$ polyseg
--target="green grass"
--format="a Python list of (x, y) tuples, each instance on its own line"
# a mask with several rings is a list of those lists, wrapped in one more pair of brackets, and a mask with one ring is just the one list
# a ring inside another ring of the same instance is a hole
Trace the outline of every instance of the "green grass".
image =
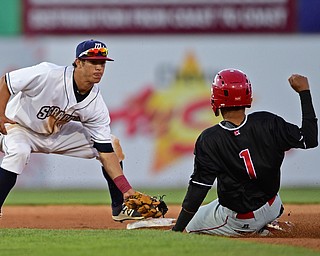
[(92, 255), (96, 256), (103, 255), (125, 255), (136, 256), (151, 255), (155, 256), (160, 255), (189, 256), (203, 255), (244, 256), (250, 255), (261, 256), (279, 255), (284, 256), (309, 256), (319, 255), (319, 253), (307, 249), (284, 246), (261, 244), (249, 242), (245, 242), (235, 239), (217, 237), (202, 235), (191, 235), (184, 233), (177, 233), (169, 231), (153, 230), (48, 230), (26, 229), (0, 229), (0, 246), (1, 256), (14, 256), (18, 255), (47, 256), (66, 255), (71, 256)]
[[(6, 200), (6, 205), (39, 205), (62, 204), (80, 204), (95, 205), (110, 204), (110, 198), (108, 190), (90, 190), (86, 189), (68, 190), (34, 190), (36, 189), (29, 190), (13, 189)], [(280, 194), (284, 203), (305, 204), (320, 204), (320, 187), (317, 188), (285, 188), (281, 189)], [(138, 189), (139, 191), (153, 195), (165, 195), (165, 201), (169, 204), (181, 204), (185, 195), (186, 189), (165, 189)], [(214, 187), (209, 192), (205, 200), (205, 203), (209, 202), (216, 198), (216, 191)]]
[(320, 187), (316, 187), (312, 188), (313, 187), (307, 188), (297, 188), (291, 187), (293, 188), (285, 188), (280, 190), (280, 192), (281, 198), (284, 203), (291, 204), (319, 204), (320, 202)]
[[(104, 190), (81, 189), (65, 190), (49, 190), (27, 189), (13, 189), (10, 193), (6, 201), (6, 205), (37, 205), (60, 204), (76, 204), (95, 205), (110, 204), (110, 198), (109, 193), (107, 188)], [(142, 192), (152, 195), (159, 196), (165, 195), (164, 199), (167, 203), (172, 204), (181, 204), (182, 201), (185, 195), (186, 189), (159, 189), (155, 190), (145, 189), (136, 189)], [(213, 189), (208, 195), (207, 201), (216, 197), (216, 193)]]

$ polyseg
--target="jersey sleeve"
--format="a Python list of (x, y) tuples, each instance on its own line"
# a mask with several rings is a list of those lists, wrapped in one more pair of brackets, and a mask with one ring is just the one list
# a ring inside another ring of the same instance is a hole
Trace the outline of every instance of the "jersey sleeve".
[(198, 138), (195, 145), (194, 154), (195, 155), (194, 160), (194, 169), (193, 173), (191, 177), (190, 183), (201, 187), (205, 187), (209, 189), (211, 188), (216, 178), (216, 167), (213, 147), (210, 146), (210, 142), (212, 142), (205, 131)]
[(114, 150), (112, 144), (113, 143), (100, 143), (94, 142), (94, 147), (98, 150), (96, 151), (106, 153), (110, 153), (114, 152)]
[(274, 133), (276, 134), (278, 142), (282, 146), (285, 151), (289, 150), (291, 148), (301, 148), (303, 149), (315, 147), (318, 145), (318, 128), (316, 115), (313, 106), (310, 91), (306, 90), (299, 93), (301, 103), (302, 119), (302, 124), (300, 129), (297, 125), (295, 125), (287, 122), (280, 117), (276, 116), (275, 121), (275, 126)]
[(308, 138), (308, 134), (304, 134), (303, 130), (296, 125), (285, 121), (284, 119), (278, 116), (275, 116), (275, 119), (273, 123), (274, 127), (273, 128), (273, 133), (278, 144), (281, 149), (281, 150), (286, 151), (290, 150), (292, 148), (299, 148), (303, 149), (307, 148), (306, 141), (307, 136)]
[(89, 119), (84, 122), (82, 122), (83, 126), (87, 129), (91, 136), (91, 138), (95, 144), (106, 144), (104, 143), (111, 144), (112, 142), (111, 137), (110, 118), (108, 109), (103, 100), (101, 95), (99, 95), (96, 101), (97, 102), (91, 103), (95, 105), (92, 111), (92, 115)]
[(18, 92), (23, 91), (31, 96), (38, 91), (41, 90), (41, 86), (45, 85), (41, 81), (46, 79), (48, 73), (50, 69), (57, 66), (54, 64), (46, 62), (39, 63), (40, 64), (24, 68), (9, 72), (5, 74), (7, 85), (11, 95), (16, 95)]

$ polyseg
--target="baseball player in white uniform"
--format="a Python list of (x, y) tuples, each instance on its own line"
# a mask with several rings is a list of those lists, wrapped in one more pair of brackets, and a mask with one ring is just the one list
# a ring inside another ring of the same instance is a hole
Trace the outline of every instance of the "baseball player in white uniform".
[(121, 217), (113, 219), (121, 221), (125, 219), (141, 219), (139, 213), (123, 208), (122, 204), (123, 199), (135, 192), (123, 173), (117, 156), (112, 145), (112, 137), (110, 129), (110, 119), (108, 109), (103, 99), (98, 85), (104, 73), (106, 61), (113, 61), (108, 55), (108, 49), (102, 41), (89, 40), (80, 43), (76, 49), (76, 58), (72, 66), (60, 66), (47, 62), (6, 73), (0, 80), (0, 118), (1, 150), (5, 153), (0, 168), (0, 209), (9, 193), (15, 184), (18, 175), (22, 173), (29, 160), (31, 153), (50, 153), (83, 158), (98, 158), (102, 164), (104, 175), (108, 181), (111, 197), (115, 194), (118, 201), (112, 215)]

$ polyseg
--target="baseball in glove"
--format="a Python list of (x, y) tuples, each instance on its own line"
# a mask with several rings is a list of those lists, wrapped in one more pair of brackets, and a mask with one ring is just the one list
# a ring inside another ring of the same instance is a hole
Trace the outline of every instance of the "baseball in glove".
[(129, 209), (133, 209), (137, 211), (145, 218), (155, 218), (164, 217), (168, 210), (168, 208), (166, 204), (163, 200), (164, 195), (159, 197), (147, 195), (140, 192), (135, 192), (135, 194), (130, 196), (129, 197), (125, 199), (124, 203)]

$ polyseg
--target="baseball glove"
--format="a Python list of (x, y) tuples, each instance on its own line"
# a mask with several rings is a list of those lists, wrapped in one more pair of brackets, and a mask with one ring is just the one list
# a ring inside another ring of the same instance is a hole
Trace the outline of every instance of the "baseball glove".
[(139, 192), (135, 192), (135, 194), (130, 196), (129, 197), (125, 199), (124, 203), (129, 209), (133, 209), (137, 211), (145, 218), (155, 218), (164, 217), (168, 210), (168, 208), (166, 204), (163, 200), (164, 195), (159, 197), (152, 196)]

